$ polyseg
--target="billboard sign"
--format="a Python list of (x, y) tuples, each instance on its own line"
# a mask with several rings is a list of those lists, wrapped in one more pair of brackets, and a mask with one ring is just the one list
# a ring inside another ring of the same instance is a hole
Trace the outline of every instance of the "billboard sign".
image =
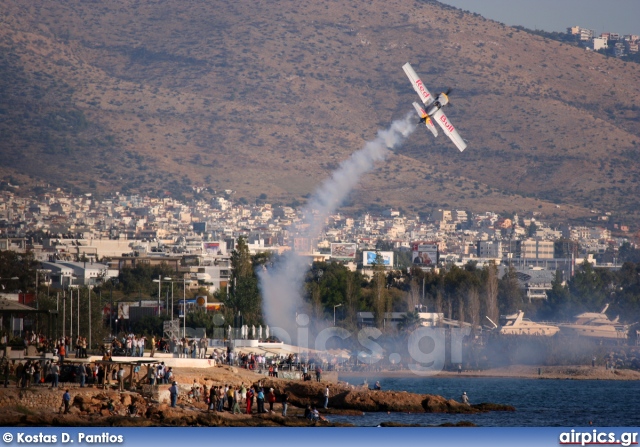
[(221, 251), (220, 243), (218, 242), (205, 242), (204, 245), (205, 252), (213, 254), (216, 254)]
[(430, 266), (434, 266), (438, 264), (438, 244), (433, 243), (416, 242), (412, 244), (412, 256), (413, 264), (417, 265)]
[(119, 304), (118, 302), (118, 314), (117, 318), (120, 319), (129, 319), (130, 309), (130, 307), (131, 303), (120, 302)]
[(376, 264), (376, 260), (378, 253), (382, 258), (382, 264), (386, 267), (393, 267), (393, 252), (385, 251), (381, 251), (377, 252), (373, 251), (363, 251), (363, 266), (367, 267), (372, 266)]
[(356, 258), (357, 244), (355, 243), (331, 243), (331, 258), (339, 260), (353, 260)]

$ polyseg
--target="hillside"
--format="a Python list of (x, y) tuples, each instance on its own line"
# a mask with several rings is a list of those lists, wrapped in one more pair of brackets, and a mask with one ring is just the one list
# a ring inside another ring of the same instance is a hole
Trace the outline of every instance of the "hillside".
[(613, 212), (618, 222), (634, 222), (640, 205), (637, 162), (640, 140), (640, 67), (527, 33), (432, 1), (374, 1), (354, 3), (328, 0), (303, 5), (296, 1), (174, 2), (166, 0), (105, 2), (73, 0), (62, 2), (6, 0), (0, 7), (0, 129), (2, 133), (0, 178), (28, 185), (43, 182), (97, 194), (118, 191), (187, 194), (192, 184), (237, 191), (235, 196), (252, 199), (264, 192), (274, 202), (300, 201), (343, 160), (392, 122), (409, 112), (416, 97), (400, 66), (409, 60), (433, 93), (454, 87), (447, 113), (470, 146), (463, 154), (441, 136), (436, 140), (424, 129), (417, 129), (402, 148), (364, 180), (347, 205), (353, 208), (392, 206), (420, 212), (440, 205), (477, 211), (539, 211), (548, 216), (577, 218), (594, 208)]

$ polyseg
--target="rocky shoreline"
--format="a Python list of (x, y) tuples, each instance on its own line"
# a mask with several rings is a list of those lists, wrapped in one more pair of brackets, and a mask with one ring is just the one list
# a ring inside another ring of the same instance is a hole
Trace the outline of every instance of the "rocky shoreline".
[[(315, 382), (306, 382), (269, 378), (243, 370), (227, 367), (215, 367), (199, 370), (193, 370), (176, 368), (176, 378), (180, 385), (180, 394), (177, 407), (173, 408), (168, 405), (168, 385), (152, 386), (143, 384), (132, 391), (119, 392), (114, 389), (91, 387), (80, 388), (76, 383), (54, 389), (46, 386), (35, 386), (25, 389), (17, 388), (14, 383), (8, 388), (0, 388), (0, 426), (116, 426), (120, 427), (153, 426), (305, 426), (315, 425), (336, 426), (349, 426), (331, 422), (331, 414), (345, 414), (358, 415), (364, 412), (447, 413), (476, 413), (486, 411), (514, 411), (514, 407), (497, 404), (486, 404), (468, 405), (439, 396), (390, 391), (375, 391), (343, 383)], [(265, 389), (273, 388), (278, 397), (287, 392), (290, 404), (287, 417), (282, 417), (280, 400), (275, 404), (273, 413), (255, 414), (232, 414), (228, 412), (207, 412), (207, 406), (203, 401), (197, 402), (188, 395), (187, 391), (194, 379), (207, 386), (261, 383)], [(328, 421), (311, 422), (303, 417), (304, 409), (307, 405), (317, 406)], [(71, 395), (71, 404), (69, 414), (61, 414), (60, 409), (63, 391), (68, 388)], [(329, 410), (322, 410), (323, 395), (326, 385), (330, 388)], [(135, 417), (128, 415), (131, 406), (135, 407)]]

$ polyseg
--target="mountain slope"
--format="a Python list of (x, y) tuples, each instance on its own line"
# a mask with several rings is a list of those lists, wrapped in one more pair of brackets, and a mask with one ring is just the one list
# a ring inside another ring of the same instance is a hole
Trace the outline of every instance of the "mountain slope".
[(408, 60), (434, 93), (453, 86), (448, 114), (470, 146), (463, 154), (441, 136), (436, 140), (419, 128), (396, 154), (365, 179), (350, 201), (351, 207), (391, 206), (420, 211), (435, 206), (502, 211), (537, 210), (560, 217), (579, 217), (589, 208), (607, 209), (632, 222), (639, 206), (637, 156), (640, 144), (640, 67), (535, 36), (432, 1), (358, 3), (325, 1), (302, 5), (293, 1), (180, 2), (123, 0), (117, 4), (72, 0), (62, 3), (8, 1), (1, 6), (3, 25), (0, 29), (0, 114), (0, 130), (3, 134), (1, 175), (24, 181), (45, 181), (86, 191), (186, 192), (193, 183), (237, 191), (237, 197), (253, 198), (265, 192), (270, 200), (288, 202), (308, 193), (342, 161), (393, 120), (405, 116), (416, 97), (400, 67)]

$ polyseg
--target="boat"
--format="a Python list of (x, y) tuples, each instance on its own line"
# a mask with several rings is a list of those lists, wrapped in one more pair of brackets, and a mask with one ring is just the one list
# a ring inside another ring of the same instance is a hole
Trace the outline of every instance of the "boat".
[(587, 312), (576, 315), (573, 322), (569, 323), (558, 323), (562, 334), (573, 336), (581, 336), (596, 339), (619, 340), (626, 340), (628, 336), (629, 325), (618, 324), (618, 318), (611, 320), (605, 313), (609, 306), (608, 303), (601, 312)]
[(511, 315), (505, 315), (501, 316), (499, 321), (500, 325), (496, 327), (499, 334), (506, 335), (520, 335), (543, 336), (553, 336), (559, 332), (559, 327), (551, 324), (534, 322), (527, 318), (524, 318), (524, 312), (520, 310), (516, 313)]

